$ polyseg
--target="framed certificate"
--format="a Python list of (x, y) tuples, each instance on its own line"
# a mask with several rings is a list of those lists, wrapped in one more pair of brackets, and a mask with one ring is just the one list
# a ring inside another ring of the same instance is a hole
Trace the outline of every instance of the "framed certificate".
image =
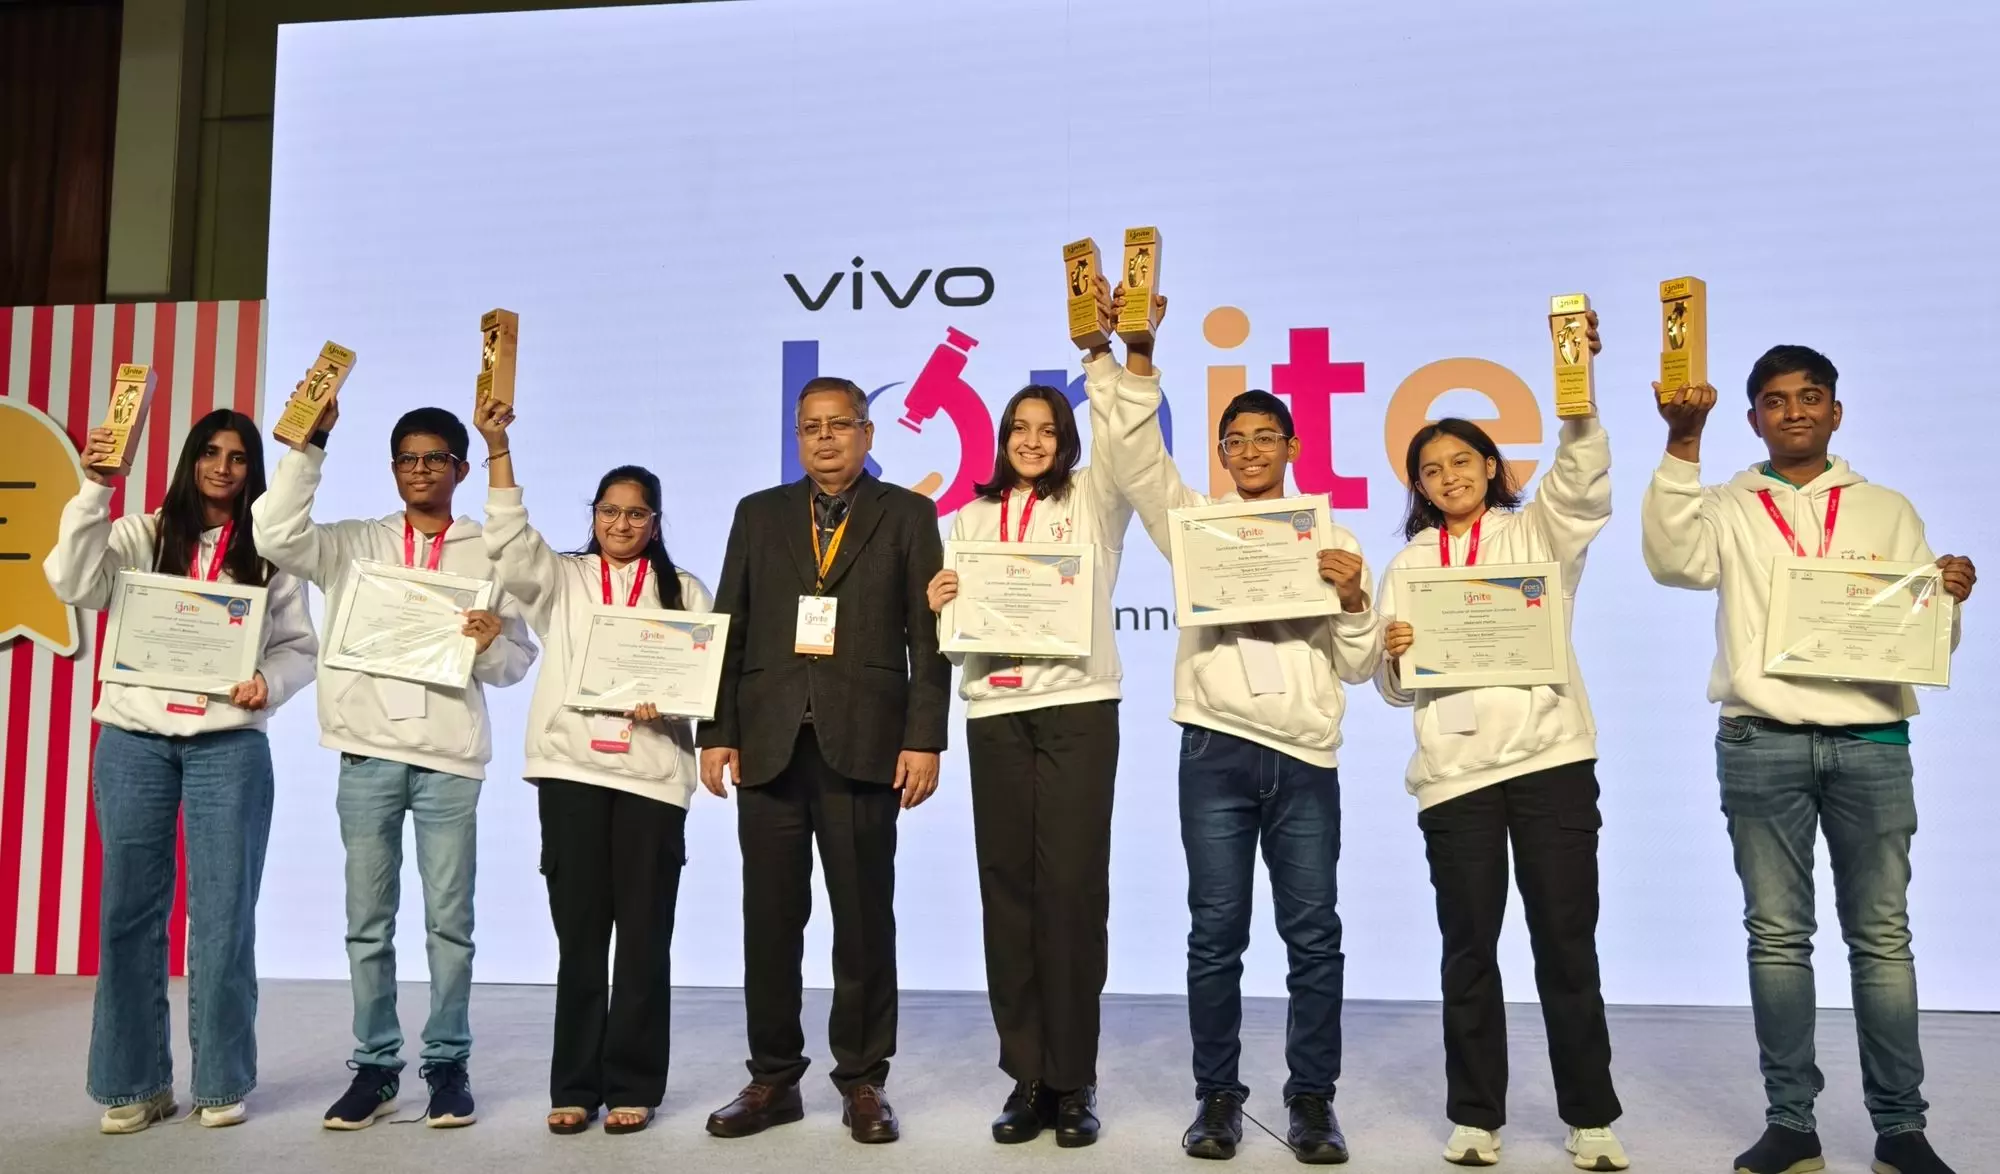
[(1935, 564), (1816, 559), (1788, 556), (1775, 558), (1765, 639), (1765, 673), (1777, 675), (1948, 687), (1955, 601), (1942, 587), (1940, 569)]
[(1415, 642), (1398, 660), (1400, 685), (1407, 690), (1567, 684), (1569, 674), (1566, 612), (1559, 563), (1541, 562), (1398, 570), (1395, 580), (1398, 619), (1411, 625)]
[(267, 588), (132, 571), (117, 573), (98, 674), (99, 680), (193, 693), (227, 695), (233, 686), (255, 676), (261, 654), (267, 610)]
[(463, 633), (464, 612), (489, 608), (495, 586), (489, 581), (375, 561), (356, 561), (351, 572), (352, 581), (343, 610), (331, 623), (322, 660), (330, 667), (450, 688), (463, 688), (469, 681), (478, 645)]
[(1284, 499), (1234, 502), (1169, 511), (1172, 567), (1178, 624), (1183, 627), (1232, 624), (1335, 614), (1341, 609), (1335, 588), (1319, 576), (1318, 556), (1331, 527), (1328, 505), (1323, 494)]
[(713, 718), (730, 620), (728, 614), (594, 606), (580, 643), (571, 656), (565, 705), (582, 710), (628, 713), (641, 703), (651, 703), (663, 714), (705, 719)]
[(944, 650), (1025, 657), (1082, 657), (1090, 654), (1094, 619), (1094, 545), (957, 541), (946, 545), (944, 565), (958, 574), (958, 595), (943, 609)]

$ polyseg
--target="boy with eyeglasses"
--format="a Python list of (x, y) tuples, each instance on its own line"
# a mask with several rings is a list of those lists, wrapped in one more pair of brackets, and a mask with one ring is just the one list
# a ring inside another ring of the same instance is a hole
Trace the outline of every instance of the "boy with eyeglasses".
[[(422, 1075), (431, 1089), (426, 1121), (432, 1128), (470, 1125), (476, 1118), (467, 1075), (477, 803), (491, 744), (482, 686), (509, 686), (525, 678), (537, 655), (517, 604), (496, 592), (493, 609), (466, 611), (464, 631), (479, 649), (467, 687), (450, 689), (330, 667), (323, 645), (317, 675), (321, 743), (341, 754), (336, 804), (346, 856), (347, 940), (357, 1042), (350, 1088), (324, 1115), (325, 1128), (362, 1130), (396, 1108), (403, 1040), (396, 1009), (395, 920), (400, 901), (404, 815), (412, 816), (425, 901), (432, 1008), (424, 1030)], [(481, 580), (495, 577), (479, 522), (452, 514), (453, 492), (469, 471), (467, 429), (452, 413), (433, 407), (404, 414), (391, 433), (390, 467), (405, 508), (380, 519), (314, 524), (311, 515), (330, 433), (339, 415), (335, 406), (316, 435), (283, 457), (251, 516), (259, 550), (275, 565), (320, 587), (327, 597), (328, 632), (338, 631), (354, 584), (353, 563), (364, 560), (418, 567)]]

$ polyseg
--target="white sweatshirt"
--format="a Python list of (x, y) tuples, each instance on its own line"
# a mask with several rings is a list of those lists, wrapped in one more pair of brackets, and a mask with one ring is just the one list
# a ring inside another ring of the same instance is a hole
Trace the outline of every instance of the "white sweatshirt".
[[(1375, 677), (1378, 690), (1391, 705), (1413, 708), (1417, 747), (1406, 772), (1406, 788), (1418, 799), (1420, 810), (1508, 779), (1596, 757), (1595, 727), (1571, 638), (1568, 685), (1469, 688), (1475, 728), (1465, 732), (1444, 732), (1436, 704), (1443, 691), (1409, 691), (1400, 687), (1396, 662), (1385, 657)], [(1478, 567), (1530, 562), (1557, 562), (1561, 567), (1566, 622), (1573, 631), (1575, 592), (1584, 569), (1587, 548), (1610, 518), (1612, 489), (1608, 437), (1595, 417), (1564, 423), (1554, 462), (1543, 476), (1532, 499), (1516, 513), (1488, 510), (1479, 522)], [(1385, 622), (1396, 619), (1398, 570), (1441, 567), (1438, 528), (1422, 530), (1387, 566), (1376, 598)], [(1466, 566), (1471, 540), (1471, 531), (1450, 539), (1453, 566)]]
[[(1345, 700), (1342, 681), (1357, 684), (1370, 680), (1382, 656), (1382, 619), (1371, 606), (1360, 612), (1304, 619), (1182, 628), (1176, 653), (1174, 721), (1231, 734), (1323, 768), (1336, 768)], [(1119, 484), (1163, 555), (1171, 552), (1168, 510), (1212, 504), (1210, 499), (1184, 484), (1164, 443), (1156, 415), (1161, 399), (1158, 374), (1143, 377), (1120, 371), (1113, 405), (1111, 461)], [(1253, 693), (1238, 642), (1247, 637), (1272, 643), (1284, 674), (1286, 689), (1279, 693)], [(1359, 542), (1337, 523), (1322, 540), (1322, 548), (1360, 552)], [(1214, 501), (1240, 501), (1233, 491)], [(1364, 563), (1362, 583), (1372, 581)]]
[[(181, 738), (240, 728), (264, 729), (269, 714), (311, 682), (317, 646), (303, 584), (294, 577), (275, 570), (267, 587), (266, 626), (257, 671), (264, 677), (268, 699), (263, 710), (240, 709), (223, 697), (209, 697), (203, 713), (169, 711), (196, 708), (168, 690), (109, 681), (102, 683), (93, 720), (131, 732)], [(113, 523), (108, 517), (113, 488), (86, 480), (62, 512), (56, 544), (44, 561), (44, 572), (56, 595), (68, 604), (98, 611), (110, 607), (119, 570), (153, 571), (158, 514), (126, 515)], [(223, 528), (203, 531), (194, 564), (205, 571), (213, 557)], [(222, 581), (231, 581), (225, 567)]]
[[(1106, 455), (1112, 432), (1109, 404), (1121, 369), (1108, 354), (1085, 363), (1092, 427), (1090, 465), (1074, 470), (1068, 490), (1058, 499), (1034, 502), (1025, 536), (1019, 528), (1031, 494), (1014, 489), (1007, 492), (1008, 533), (1004, 540), (1093, 546), (1095, 551), (1092, 645), (1089, 657), (1059, 659), (1031, 658), (1015, 659), (978, 654), (946, 654), (963, 666), (959, 693), (966, 701), (969, 720), (1064, 704), (1120, 699), (1121, 675), (1112, 602), (1131, 507), (1113, 481)], [(1000, 542), (1001, 503), (980, 496), (957, 511), (949, 540)], [(1020, 680), (1018, 685), (994, 685), (994, 677)], [(949, 636), (940, 617), (940, 642)]]
[[(527, 728), (525, 775), (529, 778), (549, 777), (612, 788), (687, 808), (698, 774), (692, 721), (676, 718), (633, 724), (629, 749), (615, 754), (593, 750), (592, 722), (608, 719), (565, 706), (572, 659), (590, 623), (593, 608), (604, 604), (601, 556), (556, 554), (530, 523), (520, 487), (489, 490), (484, 538), (502, 587), (520, 603), (543, 648)], [(712, 594), (695, 577), (681, 570), (679, 611), (712, 611)], [(613, 604), (626, 605), (642, 562), (610, 571)], [(649, 574), (634, 607), (662, 608), (656, 579)]]
[[(468, 778), (483, 780), (492, 745), (482, 686), (506, 687), (524, 679), (537, 654), (518, 604), (504, 592), (496, 592), (492, 608), (502, 619), (502, 631), (475, 661), (471, 680), (463, 690), (422, 685), (423, 715), (391, 719), (380, 690), (399, 686), (356, 671), (328, 667), (323, 656), (318, 667), (318, 706), (323, 746), (340, 752), (385, 759)], [(336, 631), (352, 585), (351, 565), (361, 560), (403, 564), (405, 515), (400, 511), (382, 518), (315, 525), (310, 516), (326, 452), (313, 446), (303, 452), (289, 450), (276, 465), (268, 490), (251, 508), (259, 551), (276, 565), (319, 586), (327, 596), (329, 631)], [(447, 530), (440, 571), (475, 579), (494, 578), (479, 523), (461, 516)], [(429, 540), (418, 536), (418, 563), (425, 566)]]
[[(1763, 463), (1737, 474), (1725, 485), (1702, 487), (1699, 466), (1666, 453), (1649, 487), (1642, 508), (1644, 557), (1652, 575), (1661, 584), (1698, 590), (1719, 589), (1716, 619), (1717, 650), (1707, 693), (1727, 717), (1757, 716), (1785, 724), (1833, 726), (1884, 724), (1905, 720), (1919, 711), (1913, 688), (1901, 685), (1808, 679), (1764, 674), (1763, 657), (1773, 558), (1794, 553), (1759, 498), (1765, 490), (1809, 556), (1818, 556), (1831, 489), (1843, 492), (1826, 558), (1928, 563), (1935, 561), (1920, 519), (1908, 501), (1897, 492), (1865, 481), (1841, 457), (1802, 489), (1762, 472)], [(1962, 609), (1954, 609), (1953, 647), (1958, 641)]]

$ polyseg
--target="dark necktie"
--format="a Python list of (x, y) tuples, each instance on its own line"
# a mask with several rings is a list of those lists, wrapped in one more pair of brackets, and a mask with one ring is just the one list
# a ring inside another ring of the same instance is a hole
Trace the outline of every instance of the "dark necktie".
[(819, 548), (823, 553), (830, 543), (833, 534), (847, 516), (848, 508), (846, 500), (840, 496), (816, 492), (814, 499), (814, 513), (819, 536)]

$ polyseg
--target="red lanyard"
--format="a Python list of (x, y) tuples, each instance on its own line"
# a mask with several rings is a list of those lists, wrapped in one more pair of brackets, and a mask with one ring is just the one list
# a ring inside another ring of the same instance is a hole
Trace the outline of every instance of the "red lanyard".
[[(1472, 566), (1476, 564), (1479, 551), (1481, 527), (1483, 523), (1483, 517), (1476, 521), (1470, 532), (1465, 566)], [(1452, 566), (1449, 531), (1442, 523), (1439, 527), (1440, 539), (1440, 564), (1443, 568)]]
[[(234, 524), (233, 520), (224, 525), (209, 563), (205, 577), (207, 581), (213, 582), (218, 580), (223, 567), (225, 558), (231, 542)], [(198, 548), (191, 560), (190, 572), (194, 571), (199, 555)]]
[[(434, 571), (440, 569), (443, 550), (449, 526), (430, 538), (427, 569)], [(404, 536), (404, 558), (406, 567), (416, 566), (415, 541), (415, 531), (406, 517)]]
[[(1796, 556), (1805, 558), (1806, 552), (1793, 530), (1775, 503), (1772, 493), (1768, 490), (1759, 490), (1758, 495), (1772, 520)], [(1842, 491), (1841, 487), (1834, 487), (1829, 492), (1825, 519), (1817, 557), (1826, 558), (1830, 549), (1838, 515)]]
[[(1029, 490), (1018, 531), (1012, 541), (1025, 542), (1037, 497), (1036, 492)], [(1009, 504), (1012, 491), (1003, 492), (1000, 510), (1000, 542), (1009, 542), (1008, 534)]]
[[(637, 608), (646, 579), (649, 563), (642, 558), (638, 563), (638, 568), (626, 606)], [(600, 554), (600, 565), (603, 599), (605, 606), (611, 606), (613, 602), (611, 573), (608, 561)]]

